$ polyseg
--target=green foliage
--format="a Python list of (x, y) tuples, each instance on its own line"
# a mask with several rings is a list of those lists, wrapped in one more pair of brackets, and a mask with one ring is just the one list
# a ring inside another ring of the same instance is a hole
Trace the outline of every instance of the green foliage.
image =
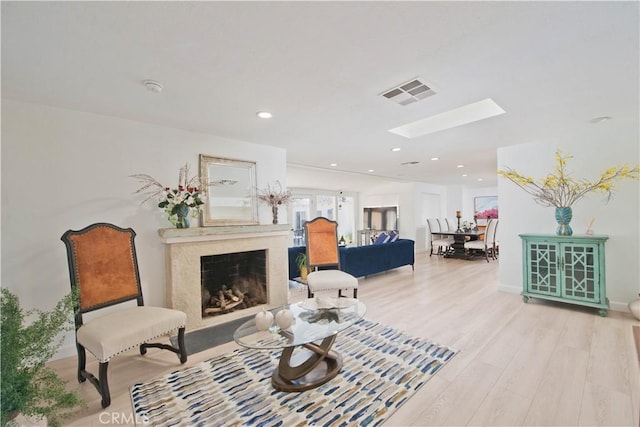
[[(1, 346), (0, 361), (1, 376), (0, 381), (0, 405), (1, 425), (5, 425), (9, 418), (16, 412), (20, 412), (27, 416), (46, 416), (49, 425), (59, 425), (61, 420), (72, 413), (71, 409), (84, 404), (75, 392), (67, 392), (64, 381), (58, 377), (56, 373), (45, 365), (61, 346), (64, 338), (60, 333), (73, 329), (72, 315), (77, 296), (71, 293), (58, 302), (52, 311), (46, 312), (35, 309), (24, 311), (21, 307), (18, 297), (5, 288), (1, 288), (0, 311), (1, 318), (0, 331), (0, 342)], [(29, 324), (25, 325), (26, 318), (30, 320)]]
[(307, 264), (307, 258), (306, 253), (300, 252), (297, 256), (295, 261), (297, 266), (299, 269), (301, 271), (306, 268)]

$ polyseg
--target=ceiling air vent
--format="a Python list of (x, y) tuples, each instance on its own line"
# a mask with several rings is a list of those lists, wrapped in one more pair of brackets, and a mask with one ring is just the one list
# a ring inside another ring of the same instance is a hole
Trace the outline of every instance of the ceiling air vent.
[(424, 83), (417, 78), (400, 85), (380, 94), (386, 98), (395, 102), (401, 105), (407, 105), (422, 100), (436, 93)]

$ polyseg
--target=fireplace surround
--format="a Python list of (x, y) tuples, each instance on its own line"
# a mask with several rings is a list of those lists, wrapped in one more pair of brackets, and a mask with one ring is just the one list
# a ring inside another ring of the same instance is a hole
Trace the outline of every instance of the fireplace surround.
[(212, 317), (203, 317), (202, 312), (201, 283), (201, 257), (242, 252), (262, 250), (266, 251), (267, 309), (286, 304), (288, 295), (288, 246), (290, 226), (285, 224), (278, 225), (260, 225), (205, 227), (199, 227), (184, 229), (159, 229), (160, 240), (165, 244), (166, 286), (166, 302), (169, 307), (183, 311), (187, 314), (187, 329), (191, 330), (226, 322), (237, 318), (256, 313), (265, 306), (261, 305)]

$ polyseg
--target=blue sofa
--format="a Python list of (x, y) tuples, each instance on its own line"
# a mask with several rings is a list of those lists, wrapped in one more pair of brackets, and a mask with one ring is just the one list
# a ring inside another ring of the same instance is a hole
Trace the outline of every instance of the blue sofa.
[[(406, 265), (411, 265), (413, 270), (415, 259), (415, 241), (408, 239), (399, 239), (392, 243), (376, 244), (354, 247), (340, 247), (340, 261), (342, 270), (356, 277), (360, 277), (375, 274)], [(299, 276), (299, 271), (295, 261), (299, 253), (306, 253), (306, 246), (288, 247), (289, 279), (291, 280)]]

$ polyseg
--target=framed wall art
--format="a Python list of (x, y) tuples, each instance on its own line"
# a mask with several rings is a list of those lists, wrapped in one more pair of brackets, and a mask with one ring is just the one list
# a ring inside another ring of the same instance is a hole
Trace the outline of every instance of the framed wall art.
[(200, 154), (200, 180), (207, 198), (204, 205), (203, 216), (203, 226), (246, 225), (258, 225), (258, 217), (256, 193), (256, 162), (210, 156)]
[(491, 218), (499, 218), (498, 201), (498, 196), (483, 196), (481, 197), (474, 197), (474, 209), (475, 215), (478, 219), (482, 219), (487, 220)]

